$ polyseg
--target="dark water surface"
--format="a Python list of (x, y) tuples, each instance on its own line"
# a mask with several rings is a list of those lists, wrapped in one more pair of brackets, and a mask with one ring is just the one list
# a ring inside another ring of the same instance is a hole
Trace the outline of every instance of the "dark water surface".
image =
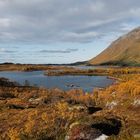
[(67, 90), (75, 88), (81, 88), (85, 91), (90, 92), (96, 87), (106, 87), (112, 84), (113, 84), (114, 80), (110, 79), (109, 79), (105, 76), (44, 76), (43, 71), (39, 71), (25, 72), (11, 72), (6, 71), (8, 72), (0, 72), (0, 77), (4, 77), (14, 81), (18, 82), (23, 85), (29, 83), (31, 84), (29, 85), (35, 85), (43, 87), (52, 88), (59, 88), (65, 90)]

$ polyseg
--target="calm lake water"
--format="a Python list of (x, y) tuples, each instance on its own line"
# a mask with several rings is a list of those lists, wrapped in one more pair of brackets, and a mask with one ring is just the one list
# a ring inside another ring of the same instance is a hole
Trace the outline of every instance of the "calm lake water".
[(114, 80), (110, 79), (109, 79), (105, 76), (44, 76), (43, 71), (35, 71), (31, 72), (0, 72), (0, 77), (4, 77), (9, 79), (13, 81), (19, 82), (20, 84), (24, 85), (27, 79), (30, 84), (31, 85), (35, 85), (43, 87), (52, 88), (59, 88), (65, 90), (67, 90), (75, 88), (81, 88), (85, 91), (90, 92), (96, 87), (100, 87), (101, 88), (106, 87), (112, 84), (113, 84)]

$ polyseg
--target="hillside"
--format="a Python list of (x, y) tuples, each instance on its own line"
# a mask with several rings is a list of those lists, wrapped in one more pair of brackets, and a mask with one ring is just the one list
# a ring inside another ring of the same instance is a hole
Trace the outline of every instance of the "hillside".
[(137, 28), (125, 35), (121, 37), (115, 41), (106, 49), (101, 53), (94, 58), (89, 61), (88, 63), (92, 65), (121, 65), (136, 66), (140, 66), (140, 27), (138, 28)]

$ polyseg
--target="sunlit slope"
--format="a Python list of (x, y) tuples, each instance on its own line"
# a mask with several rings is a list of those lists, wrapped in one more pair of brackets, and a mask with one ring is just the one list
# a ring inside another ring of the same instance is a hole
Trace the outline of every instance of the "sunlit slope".
[(121, 37), (112, 43), (110, 46), (97, 56), (89, 61), (89, 64), (96, 65), (110, 64), (119, 65), (136, 65), (140, 66), (140, 27)]

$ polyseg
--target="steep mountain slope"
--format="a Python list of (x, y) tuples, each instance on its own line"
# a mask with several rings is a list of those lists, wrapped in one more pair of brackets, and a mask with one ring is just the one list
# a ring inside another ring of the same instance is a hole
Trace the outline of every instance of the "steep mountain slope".
[(125, 35), (121, 37), (112, 43), (110, 46), (97, 56), (89, 61), (88, 63), (92, 65), (102, 65), (106, 64), (123, 65), (133, 65), (140, 66), (140, 27), (138, 28), (137, 28)]

